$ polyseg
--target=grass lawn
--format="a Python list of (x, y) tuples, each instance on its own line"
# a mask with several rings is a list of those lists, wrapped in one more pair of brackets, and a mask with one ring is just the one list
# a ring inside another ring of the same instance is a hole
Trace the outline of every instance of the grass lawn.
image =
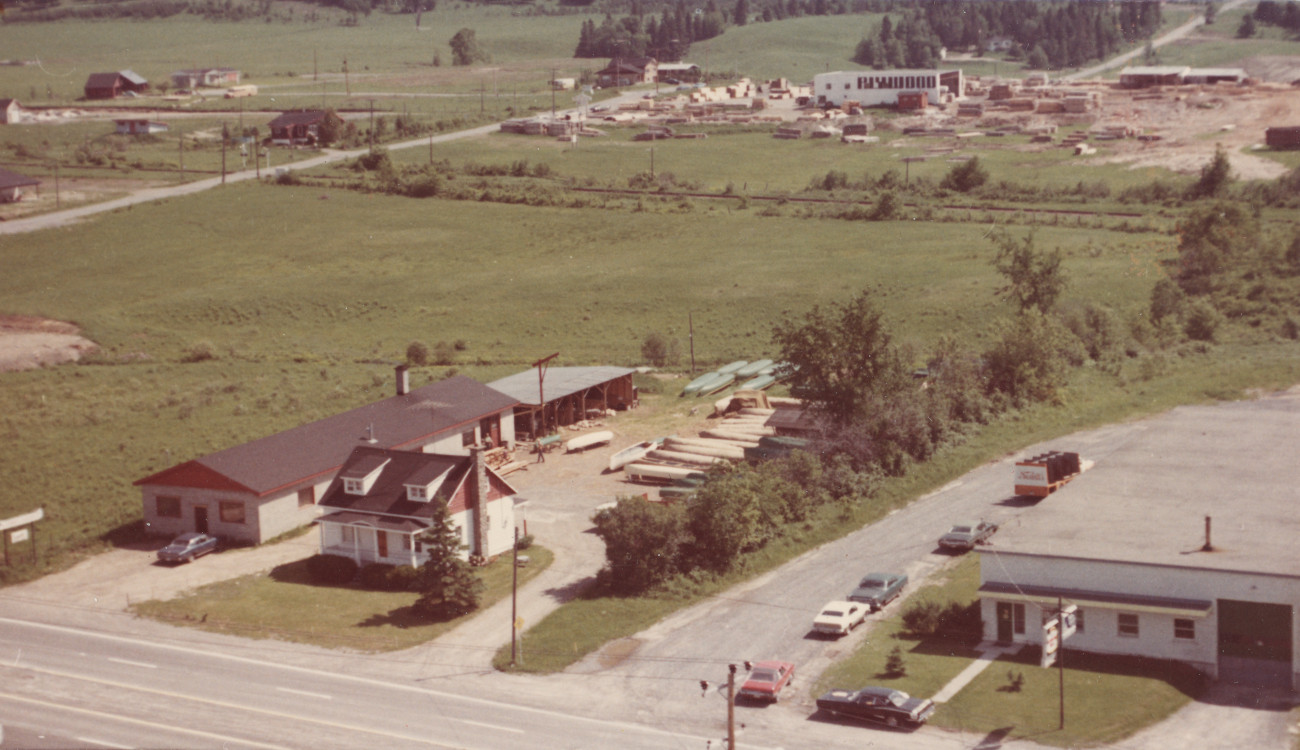
[[(328, 647), (371, 652), (395, 651), (419, 645), (450, 631), (466, 618), (432, 623), (413, 614), (411, 608), (417, 597), (415, 593), (374, 591), (360, 588), (319, 585), (310, 580), (305, 560), (279, 566), (268, 574), (249, 576), (205, 586), (174, 600), (141, 602), (130, 607), (135, 613), (155, 619), (251, 638), (271, 638)], [(510, 595), (512, 581), (511, 558), (504, 555), (479, 571), (487, 588), (480, 599), (480, 611)], [(530, 565), (519, 568), (519, 585), (524, 585), (550, 566), (555, 556), (549, 549), (535, 545), (527, 549)]]
[[(929, 723), (969, 733), (999, 734), (1008, 739), (1026, 739), (1053, 746), (1072, 747), (1111, 743), (1166, 717), (1196, 697), (1203, 684), (1200, 676), (1188, 667), (1163, 661), (1067, 653), (1065, 663), (1066, 728), (1059, 729), (1059, 670), (1039, 668), (1038, 652), (1030, 647), (1017, 656), (996, 661), (949, 702), (940, 706)], [(932, 696), (975, 659), (974, 643), (936, 637), (920, 639), (905, 632), (901, 614), (918, 601), (971, 603), (978, 600), (979, 570), (977, 554), (968, 554), (932, 585), (923, 587), (876, 625), (861, 648), (826, 671), (813, 689), (813, 698), (832, 687), (855, 688), (867, 685), (887, 685), (919, 696)], [(900, 645), (907, 674), (893, 678), (885, 674), (885, 662), (893, 648)], [(1019, 690), (1013, 688), (1008, 672), (1025, 677)]]

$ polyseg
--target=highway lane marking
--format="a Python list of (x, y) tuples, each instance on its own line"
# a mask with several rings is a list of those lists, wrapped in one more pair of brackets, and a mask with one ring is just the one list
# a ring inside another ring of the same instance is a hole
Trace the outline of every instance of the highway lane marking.
[(470, 720), (464, 719), (452, 719), (458, 722), (484, 728), (521, 734), (526, 734), (525, 730), (512, 727), (508, 727)]
[(660, 735), (671, 738), (703, 742), (712, 738), (671, 731), (623, 721), (596, 718), (498, 701), (364, 677), (329, 672), (310, 668), (227, 654), (186, 646), (179, 646), (78, 629), (66, 626), (0, 617), (1, 623), (66, 633), (81, 637), (88, 637), (177, 652), (191, 658), (197, 655), (220, 660), (288, 671), (371, 686), (397, 690), (488, 707), (614, 728)]
[(264, 748), (268, 750), (292, 750), (287, 747), (231, 737), (189, 728), (177, 727), (90, 709), (74, 707), (7, 693), (0, 692), (0, 699), (4, 699), (106, 719), (134, 724), (157, 730), (163, 730), (198, 736), (219, 741), (224, 744), (229, 743)]
[(152, 669), (156, 669), (159, 667), (155, 664), (135, 661), (111, 657), (106, 657), (108, 661), (125, 665)]
[[(24, 670), (68, 679), (83, 681), (106, 686), (194, 702), (239, 711), (255, 713), (288, 720), (296, 721), (408, 741), (413, 741), (450, 750), (466, 750), (467, 746), (463, 744), (450, 745), (420, 736), (391, 732), (332, 721), (313, 718), (202, 697), (182, 695), (170, 690), (157, 689), (59, 671), (28, 666)], [(266, 745), (265, 747), (279, 747)]]
[(276, 687), (277, 691), (326, 700), (333, 700), (333, 696), (327, 694), (311, 692), (284, 687)]
[(75, 739), (80, 742), (109, 747), (114, 748), (118, 748), (122, 750), (132, 750), (133, 746), (127, 745), (121, 745), (103, 740), (86, 737), (76, 737)]

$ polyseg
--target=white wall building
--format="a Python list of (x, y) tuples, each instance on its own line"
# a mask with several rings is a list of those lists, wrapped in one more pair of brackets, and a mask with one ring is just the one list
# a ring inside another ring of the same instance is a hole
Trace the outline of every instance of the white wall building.
[(1300, 646), (1300, 553), (1300, 472), (1295, 463), (1295, 437), (1300, 434), (1300, 393), (1287, 397), (1209, 407), (1182, 407), (1152, 422), (1146, 430), (1027, 513), (1019, 524), (1001, 530), (991, 546), (981, 549), (981, 608), (987, 640), (1042, 644), (1042, 621), (1054, 613), (1059, 598), (1079, 606), (1080, 630), (1064, 644), (1067, 649), (1168, 659), (1188, 663), (1218, 679), (1294, 689), (1300, 682), (1295, 655)]
[(965, 88), (962, 71), (958, 69), (948, 70), (890, 70), (836, 71), (814, 75), (814, 91), (817, 105), (841, 106), (846, 101), (857, 102), (865, 107), (878, 106), (897, 106), (900, 92), (925, 92), (931, 104), (948, 101), (962, 96)]

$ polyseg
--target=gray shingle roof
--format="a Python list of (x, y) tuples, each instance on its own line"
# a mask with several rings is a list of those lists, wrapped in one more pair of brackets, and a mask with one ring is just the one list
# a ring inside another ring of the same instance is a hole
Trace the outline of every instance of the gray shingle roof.
[[(484, 417), (511, 410), (518, 400), (464, 376), (458, 376), (412, 390), (413, 391), (201, 457), (136, 481), (136, 485), (210, 486), (222, 476), (237, 486), (263, 496), (310, 480), (318, 481), (336, 470), (373, 428), (374, 446), (394, 448), (418, 448), (440, 434), (462, 429)], [(196, 475), (205, 475), (206, 479), (195, 480)]]

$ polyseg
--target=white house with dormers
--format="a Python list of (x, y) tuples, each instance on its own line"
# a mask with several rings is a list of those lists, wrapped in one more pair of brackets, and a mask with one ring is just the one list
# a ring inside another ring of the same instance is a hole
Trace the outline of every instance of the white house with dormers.
[(516, 489), (483, 462), (482, 450), (475, 448), (467, 455), (449, 455), (359, 446), (353, 450), (322, 500), (321, 507), (325, 513), (320, 519), (320, 553), (349, 557), (359, 565), (382, 563), (419, 567), (428, 560), (419, 538), (429, 527), (439, 504), (447, 509), (450, 520), (459, 530), (465, 558), (486, 560), (510, 550), (514, 544)]
[(1286, 396), (1205, 407), (1181, 407), (1147, 423), (1083, 474), (1001, 529), (988, 546), (979, 548), (981, 573), (980, 600), (986, 640), (1042, 645), (1044, 623), (1061, 603), (1078, 606), (1078, 630), (1063, 647), (1092, 653), (1152, 657), (1191, 664), (1209, 676), (1230, 682), (1288, 689), (1299, 688), (1300, 612), (1300, 471), (1295, 460), (1295, 439), (1300, 433), (1300, 388)]
[(314, 521), (321, 514), (320, 501), (343, 463), (358, 445), (467, 456), (471, 447), (486, 444), (510, 448), (515, 444), (513, 410), (518, 400), (462, 375), (412, 389), (406, 366), (396, 368), (396, 394), (363, 406), (178, 464), (135, 481), (142, 493), (143, 516), (148, 534), (173, 536), (191, 530), (238, 542), (259, 543)]

